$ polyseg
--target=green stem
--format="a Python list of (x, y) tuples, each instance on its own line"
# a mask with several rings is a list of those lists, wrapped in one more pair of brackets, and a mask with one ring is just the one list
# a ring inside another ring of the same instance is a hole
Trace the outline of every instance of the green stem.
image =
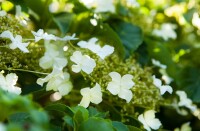
[(34, 71), (21, 69), (12, 69), (8, 68), (10, 69), (0, 69), (3, 70), (9, 70), (10, 72), (10, 70), (14, 71), (18, 71), (27, 72), (39, 74), (46, 75), (50, 74), (48, 73), (46, 73)]

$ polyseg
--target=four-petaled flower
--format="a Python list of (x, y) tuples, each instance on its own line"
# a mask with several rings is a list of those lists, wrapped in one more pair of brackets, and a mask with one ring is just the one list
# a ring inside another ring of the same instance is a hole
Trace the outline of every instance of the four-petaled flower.
[(61, 70), (67, 65), (67, 60), (60, 52), (56, 47), (55, 45), (51, 44), (50, 45), (47, 41), (45, 44), (45, 46), (46, 50), (44, 56), (40, 58), (39, 63), (40, 67), (44, 68), (42, 69), (47, 69), (52, 67), (53, 68), (57, 68)]
[(166, 91), (170, 93), (170, 95), (173, 91), (172, 87), (168, 85), (162, 85), (162, 83), (160, 79), (157, 79), (154, 75), (152, 76), (153, 80), (153, 84), (158, 88), (159, 88), (161, 95), (163, 95)]
[(127, 103), (129, 103), (133, 96), (132, 91), (130, 89), (136, 84), (132, 81), (133, 77), (133, 76), (129, 74), (127, 74), (122, 77), (121, 76), (119, 73), (115, 72), (111, 72), (110, 74), (109, 72), (109, 75), (112, 79), (111, 83), (110, 81), (107, 87), (107, 91), (108, 89), (113, 95), (117, 95), (121, 98), (126, 100)]
[(47, 34), (46, 31), (45, 33), (43, 29), (39, 29), (37, 32), (31, 31), (32, 33), (35, 37), (35, 42), (37, 42), (42, 39), (47, 40), (56, 40), (57, 39), (56, 36), (55, 36), (51, 34)]
[(154, 35), (161, 37), (166, 41), (171, 38), (172, 39), (176, 39), (177, 37), (177, 35), (175, 31), (173, 30), (176, 29), (176, 25), (169, 23), (165, 23), (161, 25), (161, 29), (154, 29), (153, 32)]
[(197, 109), (196, 105), (192, 104), (192, 100), (188, 98), (187, 99), (187, 94), (183, 91), (178, 90), (177, 92), (176, 90), (176, 93), (179, 97), (180, 100), (178, 104), (180, 106), (184, 106), (191, 110), (193, 112)]
[(15, 86), (18, 79), (18, 76), (16, 74), (12, 73), (6, 75), (6, 76), (5, 78), (1, 72), (0, 75), (0, 88), (1, 88), (6, 91), (17, 94), (20, 94), (21, 92), (21, 88), (20, 88), (16, 86)]
[(12, 42), (13, 43), (9, 44), (10, 49), (14, 49), (18, 48), (22, 51), (26, 53), (30, 52), (29, 51), (26, 47), (30, 44), (28, 43), (22, 43), (22, 37), (20, 35), (16, 35), (15, 39), (13, 35), (10, 31), (5, 31), (1, 33), (0, 36), (0, 37), (5, 38), (9, 38)]
[(114, 47), (107, 45), (106, 45), (102, 47), (99, 45), (95, 43), (99, 40), (96, 38), (91, 38), (90, 40), (86, 41), (81, 41), (77, 43), (79, 47), (80, 46), (82, 48), (86, 48), (88, 49), (97, 55), (102, 59), (103, 59), (107, 56), (113, 53), (114, 51)]
[(145, 112), (143, 112), (145, 113), (138, 116), (138, 120), (142, 123), (144, 127), (147, 131), (151, 131), (151, 129), (157, 130), (162, 125), (159, 119), (155, 118), (155, 111), (153, 110), (149, 110)]
[(87, 55), (81, 55), (83, 54), (79, 51), (75, 51), (71, 57), (70, 56), (70, 60), (74, 62), (75, 64), (76, 62), (76, 65), (72, 65), (72, 71), (76, 73), (80, 72), (81, 70), (88, 74), (90, 74), (93, 70), (96, 65), (96, 64), (95, 60), (91, 58)]
[(69, 79), (70, 77), (68, 73), (66, 72), (62, 72), (64, 71), (54, 68), (56, 69), (53, 69), (52, 73), (51, 73), (44, 78), (40, 78), (37, 80), (37, 84), (41, 85), (42, 87), (44, 83), (48, 82), (46, 86), (46, 90), (48, 91), (51, 90), (55, 91), (59, 91), (59, 92), (62, 96), (66, 95), (71, 91), (73, 86), (72, 85), (71, 81)]
[(89, 106), (90, 102), (95, 104), (99, 104), (102, 100), (102, 94), (100, 85), (97, 83), (96, 84), (93, 88), (90, 88), (88, 87), (81, 89), (80, 93), (81, 91), (81, 94), (83, 97), (79, 105), (84, 107), (87, 108)]

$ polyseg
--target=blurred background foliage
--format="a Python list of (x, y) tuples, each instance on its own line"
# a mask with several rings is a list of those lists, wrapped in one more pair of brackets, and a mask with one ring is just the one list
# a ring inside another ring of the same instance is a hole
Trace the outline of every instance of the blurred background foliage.
[[(199, 106), (200, 100), (200, 17), (200, 0), (162, 0), (158, 1), (150, 0), (137, 0), (137, 4), (132, 4), (125, 0), (115, 0), (116, 11), (113, 13), (106, 12), (102, 13), (94, 13), (93, 9), (89, 9), (82, 3), (77, 0), (1, 0), (1, 9), (6, 10), (8, 13), (15, 14), (15, 5), (21, 5), (23, 13), (29, 16), (29, 24), (28, 29), (33, 30), (44, 29), (50, 32), (58, 34), (62, 36), (75, 33), (80, 40), (86, 40), (92, 37), (96, 37), (108, 44), (114, 46), (121, 59), (125, 59), (131, 56), (135, 57), (138, 63), (143, 67), (152, 67), (153, 73), (161, 77), (163, 74), (158, 67), (153, 66), (151, 60), (155, 59), (167, 66), (166, 74), (173, 79), (171, 85), (174, 91), (179, 90), (184, 90), (194, 103)], [(55, 103), (51, 105), (44, 99), (49, 97), (50, 92), (44, 93), (45, 90), (39, 87), (30, 80), (36, 79), (34, 74), (25, 78), (19, 72), (19, 77), (28, 82), (25, 83), (21, 82), (23, 86), (23, 92), (25, 96), (18, 96), (0, 91), (0, 119), (6, 123), (10, 123), (8, 129), (12, 131), (25, 130), (71, 130), (73, 129), (82, 131), (87, 130), (92, 130), (94, 125), (96, 130), (113, 130), (121, 131), (132, 130), (137, 131), (139, 126), (136, 119), (129, 123), (137, 127), (128, 126), (116, 121), (112, 121), (109, 119), (115, 116), (109, 116), (107, 112), (100, 112), (93, 108), (86, 109), (79, 107), (71, 108), (63, 104)], [(185, 122), (190, 121), (194, 131), (200, 129), (200, 123), (197, 117), (190, 115), (184, 117), (177, 114), (175, 110), (161, 106), (160, 112), (158, 116), (161, 120), (163, 124), (163, 128), (167, 130), (171, 130)], [(153, 34), (153, 30), (160, 29), (163, 23), (175, 24), (176, 39), (164, 39)], [(57, 5), (51, 6), (52, 2), (57, 2)], [(32, 93), (31, 97), (25, 95)], [(198, 18), (194, 18), (197, 13)], [(100, 128), (96, 129), (97, 125)]]

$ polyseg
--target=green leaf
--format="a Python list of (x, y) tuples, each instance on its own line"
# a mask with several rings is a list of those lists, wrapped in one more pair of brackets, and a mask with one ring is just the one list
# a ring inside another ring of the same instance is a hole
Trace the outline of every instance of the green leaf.
[(75, 15), (71, 13), (59, 13), (61, 14), (56, 14), (53, 18), (54, 21), (57, 25), (61, 31), (63, 35), (67, 33), (68, 32), (72, 22), (75, 17)]
[(143, 41), (143, 37), (141, 28), (130, 23), (122, 21), (116, 21), (112, 23), (111, 26), (116, 32), (120, 38), (126, 50), (126, 56), (130, 56), (142, 43)]
[(195, 102), (200, 103), (200, 74), (199, 76), (200, 72), (200, 69), (193, 67), (189, 67), (185, 68), (185, 69), (181, 71), (180, 75), (179, 75), (180, 77), (178, 81), (179, 83), (179, 87), (181, 87), (181, 89), (185, 90), (189, 98), (190, 98)]
[(72, 117), (71, 117), (67, 115), (63, 117), (63, 119), (66, 124), (72, 126), (70, 127), (74, 127), (73, 121)]
[(52, 104), (45, 107), (45, 110), (50, 111), (54, 111), (61, 112), (65, 114), (67, 114), (72, 117), (73, 117), (74, 113), (72, 109), (69, 107), (63, 104), (57, 103), (56, 104)]
[(89, 117), (89, 115), (88, 110), (81, 106), (76, 106), (78, 107), (74, 107), (73, 110), (75, 114), (74, 113), (73, 120), (75, 121), (76, 125), (78, 125), (79, 126), (82, 122), (87, 120)]
[(16, 113), (9, 116), (8, 120), (9, 122), (18, 123), (22, 123), (28, 120), (30, 116), (28, 113), (22, 112), (18, 112), (20, 113)]
[(113, 121), (112, 124), (116, 130), (117, 131), (129, 131), (129, 130), (126, 125), (125, 125), (122, 123), (117, 121)]
[(90, 117), (87, 121), (83, 122), (78, 129), (78, 131), (114, 131), (114, 129), (112, 125), (112, 122), (110, 120), (102, 119), (103, 118)]
[(35, 122), (42, 125), (45, 124), (47, 124), (49, 120), (49, 118), (46, 112), (39, 111), (35, 110), (33, 110), (29, 113), (31, 114), (31, 119)]
[(163, 43), (159, 43), (155, 41), (151, 40), (147, 38), (148, 39), (145, 39), (147, 43), (147, 49), (150, 57), (155, 59), (161, 62), (162, 64), (167, 65), (167, 69), (166, 69), (169, 75), (170, 76), (174, 78), (178, 77), (177, 76), (177, 67), (173, 60), (172, 61), (172, 56), (169, 50)]
[(88, 112), (89, 110), (89, 117), (98, 117), (105, 118), (108, 114), (108, 112), (99, 112), (96, 108), (92, 107), (89, 107)]
[(130, 131), (144, 131), (136, 127), (132, 126), (129, 125), (128, 127)]

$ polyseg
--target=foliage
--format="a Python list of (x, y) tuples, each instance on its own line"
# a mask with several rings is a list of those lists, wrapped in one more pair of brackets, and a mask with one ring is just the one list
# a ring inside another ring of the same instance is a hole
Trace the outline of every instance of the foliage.
[[(200, 101), (200, 64), (199, 60), (200, 20), (199, 14), (200, 4), (200, 0), (165, 0), (161, 1), (145, 0), (93, 0), (89, 3), (83, 0), (1, 0), (0, 5), (0, 104), (0, 128), (10, 131), (17, 130), (44, 131), (48, 130), (53, 131), (91, 131), (95, 130), (100, 131), (125, 131), (160, 130), (172, 130), (184, 127), (190, 130), (199, 130), (199, 125), (200, 111), (199, 107)], [(19, 95), (12, 90), (19, 86), (22, 93)], [(165, 92), (161, 88), (172, 87), (173, 91)], [(16, 77), (9, 79), (10, 73), (15, 73)], [(162, 123), (162, 126), (156, 127), (154, 123)], [(144, 115), (149, 111), (153, 112), (153, 114)], [(186, 91), (181, 95), (176, 92)], [(26, 50), (28, 52), (23, 52), (22, 48)], [(189, 122), (191, 124), (183, 124)]]

